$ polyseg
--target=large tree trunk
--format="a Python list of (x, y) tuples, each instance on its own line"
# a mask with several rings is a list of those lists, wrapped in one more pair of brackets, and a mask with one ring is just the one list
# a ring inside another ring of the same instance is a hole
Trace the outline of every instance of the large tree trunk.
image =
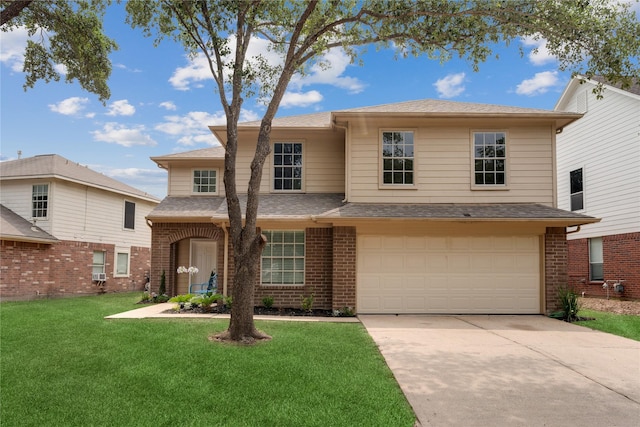
[(266, 242), (266, 238), (254, 232), (249, 234), (253, 234), (255, 243), (248, 252), (242, 253), (238, 253), (234, 252), (235, 270), (235, 274), (232, 292), (232, 303), (231, 318), (228, 332), (228, 338), (234, 341), (243, 342), (252, 342), (257, 339), (267, 339), (269, 336), (258, 331), (255, 327), (253, 316), (254, 300), (254, 287), (256, 282), (259, 266), (259, 258)]

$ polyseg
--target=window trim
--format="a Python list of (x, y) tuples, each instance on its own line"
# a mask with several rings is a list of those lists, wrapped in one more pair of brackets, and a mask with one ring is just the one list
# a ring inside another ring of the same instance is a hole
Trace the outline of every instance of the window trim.
[[(116, 247), (114, 251), (114, 264), (113, 277), (130, 277), (130, 269), (131, 261), (130, 248), (120, 248)], [(118, 272), (118, 254), (127, 254), (127, 272), (123, 274)]]
[[(51, 185), (48, 181), (43, 183), (36, 183), (32, 184), (31, 189), (32, 189), (30, 205), (31, 215), (32, 220), (41, 221), (45, 221), (49, 219), (51, 206)], [(34, 210), (34, 202), (35, 204), (34, 195), (34, 186), (47, 186), (46, 203), (47, 204), (46, 211), (46, 216), (33, 216)]]
[[(510, 169), (511, 161), (510, 156), (511, 150), (510, 145), (510, 138), (508, 129), (489, 129), (482, 128), (478, 129), (471, 129), (469, 137), (470, 145), (470, 189), (473, 191), (501, 191), (510, 190)], [(505, 176), (505, 184), (476, 184), (475, 179), (475, 162), (476, 158), (475, 153), (475, 133), (504, 133), (505, 137), (505, 149), (506, 153), (504, 158), (505, 164), (504, 172)]]
[[(385, 190), (417, 190), (418, 170), (417, 151), (418, 129), (416, 128), (406, 127), (408, 128), (379, 128), (378, 133), (377, 145), (378, 149), (378, 189)], [(412, 171), (413, 175), (413, 184), (398, 184), (392, 183), (390, 184), (384, 183), (384, 167), (383, 144), (383, 134), (388, 132), (411, 132), (413, 135), (413, 154), (412, 158), (413, 162), (413, 167)]]
[[(259, 282), (261, 287), (273, 288), (274, 287), (286, 287), (301, 288), (305, 286), (306, 282), (306, 272), (307, 250), (306, 243), (307, 245), (307, 237), (305, 229), (271, 229), (267, 230), (263, 230), (262, 233), (271, 232), (298, 232), (302, 233), (304, 239), (303, 248), (305, 253), (301, 256), (292, 255), (289, 259), (298, 259), (302, 258), (303, 262), (302, 275), (302, 283), (263, 283), (264, 261), (265, 256), (263, 251), (260, 258), (260, 263)], [(294, 273), (301, 272), (297, 270), (293, 270)], [(268, 256), (273, 259), (272, 255)], [(266, 243), (269, 245), (270, 241)], [(280, 272), (282, 272), (281, 268)]]
[[(104, 250), (93, 250), (92, 253), (92, 274), (97, 273), (106, 273), (107, 257), (107, 252)], [(103, 255), (103, 263), (101, 264), (96, 264), (95, 261), (95, 254), (97, 253), (102, 253)], [(101, 271), (98, 271), (94, 270), (98, 267), (102, 268), (101, 269)]]
[[(191, 169), (190, 178), (190, 190), (192, 195), (202, 196), (206, 196), (219, 195), (220, 181), (220, 172), (219, 168), (199, 168), (195, 167)], [(195, 182), (194, 184), (195, 175), (194, 177), (196, 171), (215, 171), (216, 177), (215, 192), (198, 192), (194, 191)]]
[[(271, 154), (269, 157), (271, 163), (269, 168), (270, 172), (270, 191), (273, 193), (282, 193), (286, 194), (297, 193), (305, 193), (306, 191), (306, 140), (301, 138), (299, 139), (280, 139), (274, 140), (271, 144)], [(297, 143), (301, 144), (302, 148), (302, 159), (301, 188), (299, 189), (275, 189), (275, 154), (275, 144), (295, 144)]]
[[(585, 211), (585, 168), (582, 166), (569, 170), (569, 210), (572, 212), (576, 212)], [(576, 171), (581, 171), (582, 183), (581, 181), (582, 188), (580, 192), (572, 193), (571, 185), (571, 174)], [(573, 204), (572, 199), (574, 194), (581, 194), (582, 207), (578, 209), (573, 210)]]
[[(589, 272), (589, 281), (594, 282), (603, 283), (604, 279), (604, 242), (602, 237), (593, 237), (587, 239), (588, 243), (588, 250)], [(594, 262), (592, 259), (592, 241), (599, 240), (600, 244), (599, 245), (600, 253), (598, 254), (601, 258), (601, 262)], [(597, 264), (602, 265), (602, 278), (592, 278), (592, 265)]]
[[(128, 200), (125, 199), (123, 205), (123, 220), (122, 227), (124, 231), (135, 231), (136, 219), (136, 203), (132, 201)], [(127, 210), (126, 208), (128, 203), (133, 205), (133, 227), (131, 228), (127, 227)]]

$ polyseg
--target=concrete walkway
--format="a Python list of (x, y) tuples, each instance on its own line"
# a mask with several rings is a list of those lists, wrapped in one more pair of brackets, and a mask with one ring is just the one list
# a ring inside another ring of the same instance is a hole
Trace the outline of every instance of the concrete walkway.
[[(159, 304), (150, 304), (137, 309), (105, 317), (105, 319), (133, 319), (156, 318), (203, 318), (230, 319), (230, 314), (206, 313), (199, 314), (175, 313), (165, 313), (174, 307), (176, 303), (163, 303)], [(313, 322), (331, 322), (354, 323), (359, 323), (358, 319), (354, 317), (324, 317), (302, 316), (264, 316), (256, 315), (253, 319), (260, 320), (292, 321)]]
[(441, 426), (640, 426), (640, 342), (627, 339), (541, 316), (436, 316), (418, 315), (390, 316), (365, 315), (358, 316), (377, 344), (418, 417), (418, 425)]

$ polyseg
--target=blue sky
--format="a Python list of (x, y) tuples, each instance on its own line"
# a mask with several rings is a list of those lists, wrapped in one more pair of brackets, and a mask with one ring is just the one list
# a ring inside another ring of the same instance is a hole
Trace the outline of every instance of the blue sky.
[[(26, 41), (25, 32), (0, 33), (0, 94), (0, 160), (15, 160), (20, 149), (23, 158), (43, 154), (57, 154), (161, 198), (166, 195), (166, 171), (159, 169), (150, 157), (204, 148), (217, 143), (207, 126), (225, 123), (224, 115), (211, 78), (201, 62), (188, 60), (180, 46), (166, 40), (155, 49), (152, 40), (126, 25), (123, 5), (113, 5), (105, 16), (105, 32), (119, 44), (119, 50), (112, 54), (113, 71), (110, 80), (111, 98), (104, 107), (95, 95), (83, 91), (78, 84), (38, 82), (33, 89), (23, 91), (22, 54)], [(394, 60), (394, 51), (369, 49), (362, 57), (364, 66), (351, 65), (342, 51), (331, 51), (327, 57), (333, 68), (293, 81), (278, 112), (278, 117), (428, 98), (552, 109), (570, 78), (570, 73), (558, 71), (556, 60), (547, 54), (542, 44), (529, 40), (519, 40), (508, 48), (495, 47), (500, 59), (488, 59), (476, 73), (466, 62), (455, 59), (443, 64), (425, 57)], [(244, 106), (243, 120), (258, 120), (265, 108), (254, 100), (246, 100)], [(524, 57), (519, 54), (518, 45), (524, 49)]]

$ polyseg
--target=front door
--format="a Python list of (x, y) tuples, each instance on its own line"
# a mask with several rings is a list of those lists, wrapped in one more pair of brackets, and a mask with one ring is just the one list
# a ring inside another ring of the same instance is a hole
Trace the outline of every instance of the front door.
[(209, 240), (191, 239), (191, 246), (190, 265), (198, 268), (198, 273), (191, 276), (190, 279), (190, 283), (203, 283), (208, 282), (212, 272), (217, 273), (217, 241)]

